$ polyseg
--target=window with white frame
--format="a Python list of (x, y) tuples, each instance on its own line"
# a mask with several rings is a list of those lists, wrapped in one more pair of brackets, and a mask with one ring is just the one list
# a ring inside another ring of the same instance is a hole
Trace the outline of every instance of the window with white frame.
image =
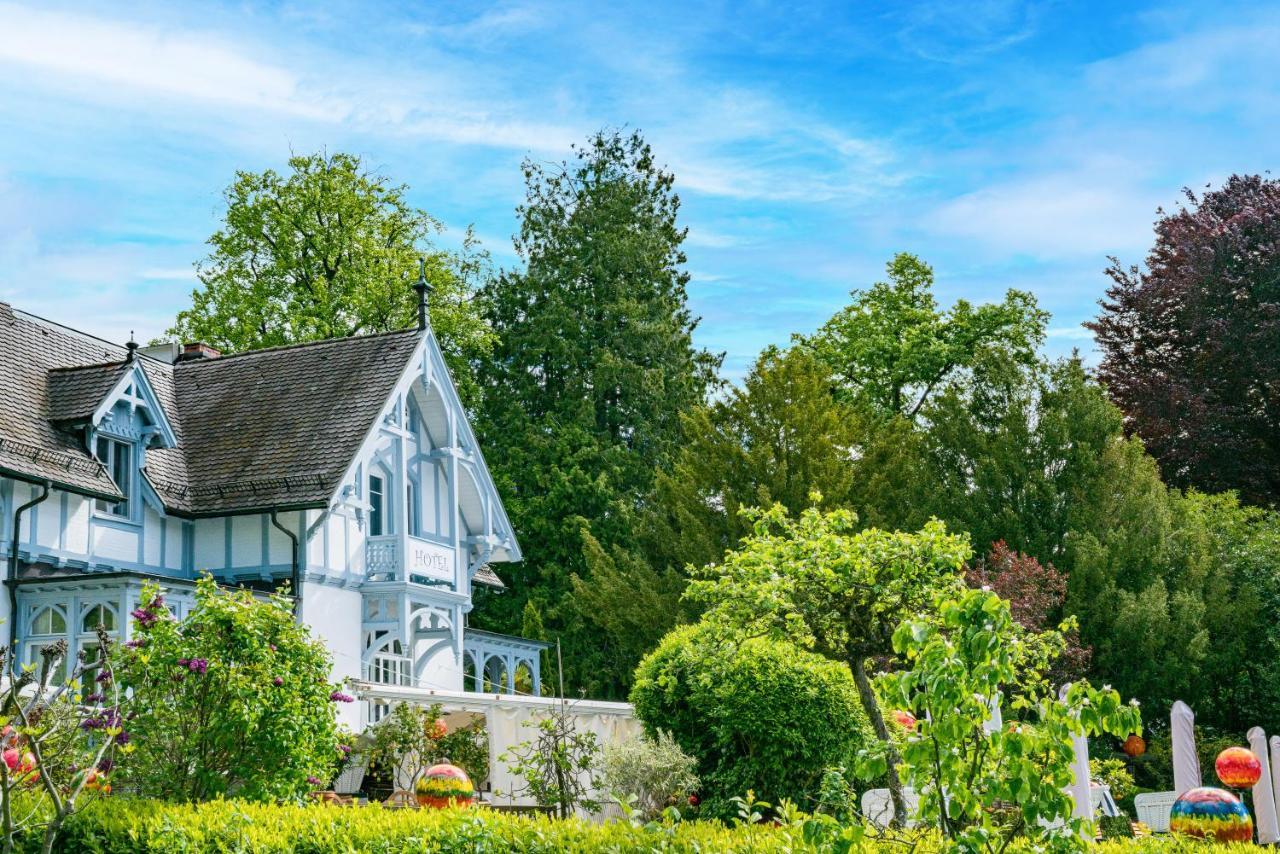
[[(58, 641), (66, 641), (67, 621), (65, 614), (58, 606), (46, 605), (37, 609), (29, 620), (23, 659), (24, 663), (37, 668), (37, 679), (39, 675), (38, 670), (42, 662), (42, 650)], [(60, 684), (66, 677), (67, 668), (65, 655), (59, 661), (50, 678), (50, 684)]]
[(96, 440), (95, 453), (99, 461), (105, 466), (113, 481), (125, 496), (124, 500), (118, 501), (97, 500), (94, 505), (98, 512), (121, 518), (130, 518), (130, 499), (133, 489), (133, 446), (129, 443), (100, 435)]
[(386, 517), (385, 511), (386, 499), (384, 478), (372, 474), (369, 478), (370, 536), (380, 536), (387, 532), (385, 525)]

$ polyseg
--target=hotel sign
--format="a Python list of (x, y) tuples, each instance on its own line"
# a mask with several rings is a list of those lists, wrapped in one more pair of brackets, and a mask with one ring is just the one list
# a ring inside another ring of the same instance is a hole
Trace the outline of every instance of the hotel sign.
[(454, 553), (452, 549), (438, 544), (409, 536), (407, 546), (407, 562), (409, 571), (452, 581), (454, 573)]

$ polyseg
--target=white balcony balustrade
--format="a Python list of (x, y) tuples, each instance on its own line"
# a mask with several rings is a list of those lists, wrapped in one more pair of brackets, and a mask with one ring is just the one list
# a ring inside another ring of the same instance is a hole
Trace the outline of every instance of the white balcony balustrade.
[(393, 534), (368, 538), (366, 544), (366, 576), (369, 581), (416, 581), (429, 584), (455, 584), (456, 559), (454, 550), (446, 545), (414, 536)]

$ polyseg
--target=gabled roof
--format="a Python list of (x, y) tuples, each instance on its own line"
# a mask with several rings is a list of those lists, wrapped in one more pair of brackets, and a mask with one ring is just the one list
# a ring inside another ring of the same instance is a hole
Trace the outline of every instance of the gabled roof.
[[(147, 450), (144, 474), (168, 510), (184, 516), (214, 516), (263, 510), (325, 506), (405, 370), (423, 335), (417, 331), (404, 331), (260, 350), (227, 357), (170, 364), (138, 355), (137, 360), (177, 439), (176, 447)], [(125, 349), (0, 304), (0, 473), (28, 481), (53, 481), (56, 486), (87, 495), (114, 498), (122, 497), (101, 465), (89, 453), (80, 424), (89, 418), (126, 370)]]
[[(64, 408), (77, 408), (85, 395), (78, 379), (58, 388), (54, 401), (48, 375), (54, 369), (124, 361), (124, 349), (13, 311), (8, 304), (0, 303), (0, 473), (31, 482), (49, 481), (78, 493), (108, 498), (123, 497), (101, 465), (88, 453), (83, 434), (67, 431), (55, 425), (55, 414), (61, 415)], [(85, 381), (86, 386), (96, 384), (101, 378), (94, 375), (92, 383)]]
[(406, 368), (421, 336), (417, 331), (403, 331), (260, 350), (215, 359), (180, 362), (170, 368), (179, 430), (179, 447), (148, 452), (145, 472), (166, 506), (192, 515), (219, 515), (268, 507), (323, 506), (333, 496), (348, 466)]

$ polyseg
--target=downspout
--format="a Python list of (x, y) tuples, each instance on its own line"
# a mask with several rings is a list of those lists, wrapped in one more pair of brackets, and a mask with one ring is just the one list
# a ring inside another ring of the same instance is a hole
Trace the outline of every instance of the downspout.
[(46, 480), (41, 485), (41, 494), (16, 508), (13, 516), (12, 539), (5, 583), (7, 588), (10, 608), (9, 631), (10, 669), (15, 664), (18, 658), (16, 650), (17, 634), (17, 571), (21, 518), (23, 513), (46, 500), (49, 496), (52, 486), (51, 482)]
[(297, 534), (278, 521), (277, 510), (274, 506), (270, 514), (270, 519), (273, 525), (287, 536), (291, 542), (291, 586), (294, 599), (293, 613), (296, 619), (301, 622), (303, 607), (303, 591), (301, 575), (300, 552), (300, 543)]

